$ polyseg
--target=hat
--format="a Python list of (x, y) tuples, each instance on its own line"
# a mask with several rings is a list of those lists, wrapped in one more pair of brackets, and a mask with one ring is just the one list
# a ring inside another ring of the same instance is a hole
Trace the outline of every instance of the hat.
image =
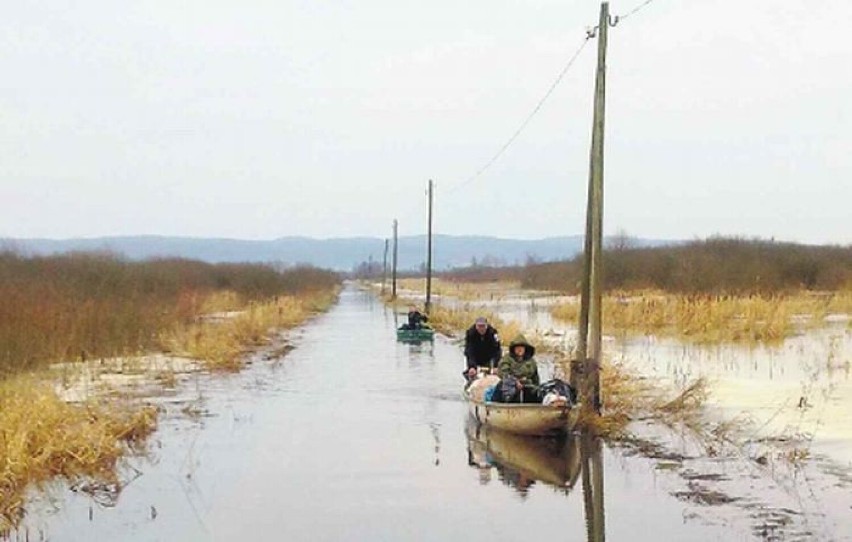
[(487, 321), (485, 317), (479, 317), (475, 319), (475, 324), (487, 324)]

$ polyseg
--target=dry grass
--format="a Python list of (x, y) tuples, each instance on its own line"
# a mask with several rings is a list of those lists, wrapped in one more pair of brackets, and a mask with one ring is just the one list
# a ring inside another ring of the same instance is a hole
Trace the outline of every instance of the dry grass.
[[(795, 319), (811, 326), (819, 326), (826, 315), (833, 313), (852, 313), (852, 292), (817, 294), (806, 292), (782, 296), (679, 296), (650, 291), (609, 295), (604, 300), (604, 327), (609, 330), (630, 331), (648, 334), (675, 336), (697, 342), (712, 343), (729, 341), (738, 342), (778, 342), (791, 335), (796, 329)], [(560, 304), (552, 310), (553, 317), (575, 323), (579, 313), (579, 304)]]
[(216, 321), (206, 321), (202, 320), (187, 326), (176, 326), (161, 335), (161, 343), (170, 351), (201, 360), (211, 369), (230, 370), (239, 370), (243, 365), (243, 356), (248, 348), (268, 343), (275, 330), (291, 328), (303, 323), (306, 319), (328, 308), (336, 299), (336, 292), (309, 292), (298, 296), (280, 296), (271, 301), (263, 303), (250, 303), (247, 308), (232, 318)]
[[(273, 328), (295, 326), (335, 301), (339, 279), (337, 274), (307, 267), (279, 271), (263, 265), (211, 264), (181, 260), (130, 262), (109, 254), (83, 254), (30, 258), (8, 252), (0, 252), (0, 457), (0, 538), (21, 518), (25, 488), (57, 476), (73, 479), (88, 477), (115, 485), (115, 464), (130, 444), (140, 441), (156, 427), (156, 411), (153, 407), (128, 406), (123, 398), (112, 395), (78, 404), (65, 403), (48, 383), (53, 379), (34, 376), (29, 372), (59, 361), (132, 356), (159, 350), (165, 341), (173, 349), (188, 352), (215, 367), (238, 368), (245, 347), (265, 342)], [(201, 314), (244, 309), (241, 315), (217, 324), (200, 319)], [(175, 385), (175, 374), (163, 369), (155, 378), (164, 385)], [(260, 304), (259, 299), (274, 299)]]
[(515, 321), (504, 321), (488, 311), (466, 307), (462, 308), (449, 308), (438, 305), (433, 306), (429, 314), (429, 324), (438, 331), (449, 336), (460, 335), (473, 324), (476, 318), (482, 316), (486, 317), (491, 325), (496, 329), (505, 342), (521, 332), (521, 326)]
[(99, 404), (92, 402), (78, 405), (65, 403), (58, 397), (51, 387), (32, 378), (17, 377), (0, 383), (0, 535), (12, 528), (21, 517), (23, 510), (23, 494), (28, 486), (59, 476), (72, 480), (81, 478), (114, 481), (116, 462), (128, 449), (128, 445), (139, 442), (156, 428), (157, 410), (149, 406), (126, 407), (115, 404)]
[(212, 292), (202, 297), (199, 310), (201, 314), (207, 314), (232, 311), (238, 310), (245, 306), (246, 302), (243, 296), (232, 290), (221, 290)]
[[(507, 292), (516, 291), (520, 288), (520, 281), (498, 281), (478, 283), (446, 280), (432, 277), (432, 295), (450, 297), (464, 301), (496, 300), (502, 298)], [(409, 291), (426, 292), (426, 278), (406, 278), (398, 281), (398, 289)]]

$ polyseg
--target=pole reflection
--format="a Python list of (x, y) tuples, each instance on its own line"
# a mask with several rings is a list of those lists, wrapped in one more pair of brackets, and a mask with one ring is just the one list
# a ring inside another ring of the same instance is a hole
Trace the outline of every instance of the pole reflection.
[(605, 538), (604, 490), (603, 464), (602, 457), (602, 440), (598, 437), (585, 434), (579, 437), (582, 461), (584, 507), (588, 542), (603, 542)]

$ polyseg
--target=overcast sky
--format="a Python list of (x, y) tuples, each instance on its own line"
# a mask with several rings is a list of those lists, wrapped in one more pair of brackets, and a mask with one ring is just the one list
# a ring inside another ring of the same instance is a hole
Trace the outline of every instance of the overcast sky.
[[(395, 217), (403, 235), (425, 233), (426, 182), (436, 180), (435, 230), (439, 233), (531, 238), (582, 233), (584, 221), (596, 40), (589, 41), (552, 95), (509, 149), (479, 177), (470, 179), (498, 151), (537, 104), (597, 20), (599, 2), (587, 0), (526, 0), (190, 1), (156, 0), (127, 2), (32, 0), (5, 3), (0, 27), (0, 237), (51, 237), (151, 234), (268, 239), (287, 235), (328, 236), (386, 236)], [(816, 243), (852, 243), (852, 2), (847, 0), (656, 0), (609, 30), (605, 186), (605, 232), (653, 238), (686, 239), (722, 234)], [(626, 14), (643, 0), (611, 1), (613, 14)]]

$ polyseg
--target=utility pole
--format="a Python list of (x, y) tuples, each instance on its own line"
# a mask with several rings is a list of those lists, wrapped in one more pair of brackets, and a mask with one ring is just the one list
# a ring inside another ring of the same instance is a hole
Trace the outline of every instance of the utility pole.
[(397, 276), (398, 254), (398, 223), (397, 219), (394, 219), (393, 224), (393, 247), (392, 270), (392, 299), (395, 300), (397, 296)]
[(602, 406), (600, 382), (602, 309), (602, 240), (605, 95), (607, 33), (610, 22), (608, 2), (602, 2), (599, 23), (597, 28), (598, 46), (598, 57), (595, 84), (594, 109), (587, 202), (583, 276), (578, 341), (576, 353), (577, 362), (572, 367), (572, 382), (578, 382), (577, 372), (581, 370), (584, 376), (582, 388), (584, 404), (599, 413)]
[(426, 270), (427, 274), (426, 281), (426, 295), (425, 310), (428, 315), (431, 308), (431, 287), (432, 265), (432, 228), (433, 206), (433, 182), (430, 178), (428, 185), (428, 224), (427, 259)]
[(381, 295), (385, 295), (386, 280), (387, 276), (388, 260), (388, 256), (389, 242), (386, 237), (384, 241), (383, 265), (382, 278)]

